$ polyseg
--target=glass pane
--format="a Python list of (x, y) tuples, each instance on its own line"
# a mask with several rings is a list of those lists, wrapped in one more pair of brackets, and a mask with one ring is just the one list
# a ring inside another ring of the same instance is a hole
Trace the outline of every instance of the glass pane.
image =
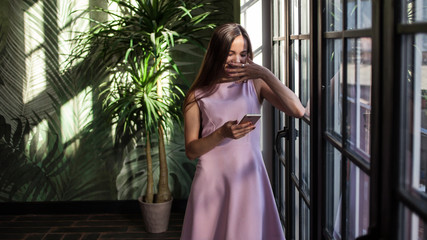
[(279, 1), (272, 1), (272, 33), (274, 37), (278, 37), (280, 33), (280, 30), (279, 30), (281, 23), (279, 19), (280, 17)]
[[(292, 42), (291, 51), (291, 70), (290, 74), (291, 76), (291, 80), (294, 84), (294, 91), (299, 98), (300, 86), (300, 64), (299, 47), (300, 41), (296, 40)], [(300, 159), (299, 152), (299, 141), (295, 141), (295, 158), (292, 160), (294, 161), (292, 165), (292, 171), (299, 179), (299, 163)], [(295, 128), (300, 134), (299, 120), (295, 120)]]
[(325, 22), (326, 26), (325, 27), (326, 31), (330, 32), (331, 31), (342, 31), (343, 27), (343, 0), (327, 0), (326, 3), (325, 8), (326, 8), (324, 12), (326, 21)]
[(301, 0), (301, 8), (300, 6), (301, 14), (301, 34), (306, 34), (310, 33), (310, 7), (309, 0)]
[(252, 48), (254, 50), (262, 47), (262, 25), (261, 18), (253, 16), (261, 16), (262, 14), (262, 2), (260, 1), (252, 1), (252, 4), (242, 12), (242, 16), (241, 18), (246, 20), (241, 24), (246, 27), (245, 28), (250, 37)]
[(301, 41), (299, 40), (294, 40), (292, 45), (291, 60), (292, 58), (291, 69), (291, 77), (292, 81), (294, 84), (294, 91), (297, 96), (300, 97), (300, 80), (301, 82), (300, 75), (301, 75), (300, 70), (300, 60), (301, 62), (300, 55), (300, 45)]
[(285, 41), (280, 41), (279, 44), (279, 48), (280, 52), (278, 53), (280, 60), (279, 65), (280, 63), (280, 80), (283, 82), (285, 82), (285, 73), (286, 59), (285, 48), (286, 44)]
[(295, 188), (294, 187), (295, 196), (294, 200), (295, 202), (295, 206), (293, 207), (294, 211), (294, 228), (295, 238), (293, 239), (300, 239), (300, 230), (299, 232), (300, 226), (300, 197), (299, 191)]
[(292, 171), (299, 180), (300, 176), (300, 168), (299, 170), (300, 164), (300, 158), (301, 160), (300, 153), (300, 142), (302, 138), (301, 136), (302, 136), (300, 125), (300, 121), (299, 119), (295, 119), (295, 130), (296, 130), (298, 134), (298, 137), (295, 142), (294, 140), (295, 146), (295, 156), (294, 161), (292, 165)]
[(404, 207), (401, 206), (401, 215), (404, 215), (399, 218), (399, 230), (400, 228), (399, 236), (398, 240), (406, 240), (408, 239), (413, 240), (411, 239), (417, 240), (426, 239), (427, 237), (427, 222), (423, 221), (420, 217), (408, 209)]
[(306, 204), (305, 201), (302, 201), (301, 216), (302, 219), (301, 220), (302, 225), (301, 228), (301, 240), (309, 240), (310, 238), (310, 210)]
[(299, 33), (299, 0), (292, 0), (290, 1), (291, 5), (290, 9), (291, 29), (291, 35), (298, 35)]
[(301, 175), (302, 173), (301, 180), (301, 187), (307, 197), (308, 196), (310, 199), (310, 125), (303, 121), (301, 121), (301, 139), (300, 137), (301, 145)]
[(406, 139), (404, 144), (406, 149), (405, 153), (406, 157), (405, 162), (405, 179), (406, 187), (414, 189), (426, 194), (427, 145), (427, 34), (418, 34), (414, 36), (410, 35), (403, 37), (402, 41), (403, 45), (402, 52), (402, 75), (401, 80), (404, 84), (405, 94), (403, 101), (407, 104), (402, 115), (405, 116), (404, 122), (406, 131)]
[(280, 41), (273, 41), (273, 46), (272, 51), (273, 51), (272, 55), (273, 59), (272, 66), (272, 70), (275, 75), (278, 76), (278, 77), (281, 81), (282, 79), (280, 76), (280, 72), (281, 72), (280, 68), (279, 57), (280, 56), (279, 52), (280, 46), (279, 47)]
[(284, 24), (286, 24), (285, 17), (285, 9), (284, 2), (279, 0), (277, 6), (278, 4), (279, 17), (280, 21), (279, 24), (280, 28), (279, 29), (279, 36), (285, 36), (285, 28), (288, 27)]
[(371, 28), (372, 24), (372, 5), (371, 0), (354, 0), (350, 1), (347, 1), (347, 29), (362, 29)]
[(332, 144), (327, 143), (326, 148), (326, 199), (325, 205), (326, 211), (326, 229), (329, 234), (334, 236), (334, 239), (341, 239), (341, 187), (341, 153), (331, 145)]
[(285, 42), (283, 41), (277, 41), (273, 42), (273, 52), (274, 50), (273, 57), (274, 61), (273, 62), (273, 71), (276, 76), (283, 82), (285, 82), (285, 68), (284, 70), (285, 63), (285, 59), (284, 48)]
[(371, 38), (359, 38), (357, 39), (349, 39), (347, 43), (347, 128), (346, 126), (348, 137), (347, 142), (350, 149), (369, 162), (370, 150), (370, 125), (371, 103), (371, 87), (372, 83), (371, 76)]
[(293, 83), (294, 90), (293, 88), (293, 90), (298, 97), (300, 97), (300, 48), (300, 41), (298, 40), (293, 40), (291, 46), (291, 54), (290, 73), (291, 83)]
[(425, 0), (401, 0), (402, 8), (401, 17), (401, 21), (402, 23), (406, 23), (425, 22), (427, 21), (427, 1)]
[(281, 193), (280, 200), (280, 205), (281, 215), (285, 217), (284, 219), (286, 219), (286, 214), (285, 216), (286, 210), (286, 190), (285, 192), (286, 186), (286, 173), (285, 168), (283, 164), (280, 164), (280, 176), (281, 180), (280, 185), (280, 195)]
[(369, 200), (370, 180), (369, 176), (352, 163), (348, 161), (349, 165), (349, 176), (347, 176), (347, 211), (348, 217), (347, 221), (348, 225), (348, 239), (352, 240), (360, 236), (368, 234), (369, 220)]
[(342, 121), (342, 88), (343, 84), (342, 77), (342, 40), (338, 39), (328, 39), (326, 42), (326, 57), (325, 61), (326, 65), (326, 81), (324, 84), (326, 87), (326, 129), (331, 135), (335, 136), (340, 139), (342, 135), (342, 129), (341, 125)]
[(310, 40), (301, 40), (301, 99), (302, 103), (305, 107), (310, 97)]

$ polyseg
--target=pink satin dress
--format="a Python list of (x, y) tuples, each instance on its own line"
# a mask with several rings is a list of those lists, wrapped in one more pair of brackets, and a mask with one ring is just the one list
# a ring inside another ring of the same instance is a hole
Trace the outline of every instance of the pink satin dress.
[[(184, 219), (181, 240), (280, 240), (284, 239), (283, 231), (269, 180), (263, 160), (260, 148), (260, 120), (254, 130), (244, 137), (236, 140), (232, 139), (226, 139), (213, 149), (199, 158), (188, 201)], [(259, 113), (261, 108), (253, 82), (251, 80), (244, 83), (221, 83), (217, 85), (214, 93), (197, 101), (201, 113), (202, 137), (207, 136), (228, 121), (239, 120), (247, 113)], [(204, 94), (200, 91), (196, 91), (196, 98)]]

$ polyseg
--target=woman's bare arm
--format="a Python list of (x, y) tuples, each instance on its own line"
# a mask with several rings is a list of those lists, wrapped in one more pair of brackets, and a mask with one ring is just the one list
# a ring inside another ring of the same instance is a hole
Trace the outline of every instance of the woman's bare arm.
[(301, 117), (305, 114), (305, 109), (298, 98), (293, 91), (292, 91), (287, 87), (268, 69), (255, 63), (248, 59), (246, 64), (233, 64), (234, 68), (231, 69), (227, 69), (229, 78), (228, 80), (233, 80), (239, 82), (251, 79), (255, 79), (254, 82), (257, 93), (261, 102), (264, 98), (268, 101), (275, 107), (289, 115), (295, 117)]
[(264, 98), (269, 102), (275, 107), (288, 115), (299, 118), (303, 116), (306, 110), (301, 103), (299, 99), (295, 94), (295, 93), (288, 88), (269, 71), (264, 78), (253, 81), (261, 100)]

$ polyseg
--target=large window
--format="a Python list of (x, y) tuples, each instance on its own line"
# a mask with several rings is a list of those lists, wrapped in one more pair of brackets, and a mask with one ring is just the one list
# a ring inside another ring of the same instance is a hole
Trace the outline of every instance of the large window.
[[(312, 207), (311, 188), (312, 163), (311, 152), (311, 124), (309, 114), (300, 119), (295, 119), (277, 111), (276, 118), (279, 123), (277, 127), (281, 130), (282, 136), (285, 136), (285, 140), (280, 140), (281, 149), (287, 149), (282, 153), (281, 160), (277, 162), (278, 176), (277, 184), (280, 188), (277, 194), (281, 216), (285, 224), (285, 231), (287, 239), (310, 239), (311, 234), (311, 211)], [(312, 52), (311, 43), (313, 37), (311, 33), (311, 5), (309, 0), (294, 0), (292, 1), (273, 1), (273, 17), (274, 21), (273, 34), (273, 71), (300, 99), (304, 106), (308, 104), (310, 97), (312, 73)]]
[(296, 119), (277, 113), (276, 118), (276, 128), (286, 140), (277, 140), (280, 161), (276, 165), (276, 195), (288, 239), (387, 239), (414, 240), (427, 239), (427, 176), (427, 0), (390, 0), (384, 1), (362, 0), (301, 0), (281, 1), (277, 0), (272, 3), (273, 22), (273, 70), (298, 96), (303, 104), (311, 102), (310, 116)]
[(427, 222), (426, 221), (427, 205), (426, 182), (427, 152), (427, 0), (415, 0), (411, 1), (401, 0), (400, 5), (401, 10), (399, 19), (400, 53), (401, 57), (399, 58), (400, 72), (399, 81), (401, 89), (400, 93), (401, 107), (401, 115), (400, 124), (402, 129), (400, 139), (400, 155), (399, 162), (400, 167), (399, 178), (399, 239), (426, 239)]
[(370, 29), (372, 25), (372, 1), (345, 1), (327, 0), (325, 3), (323, 36), (325, 49), (323, 57), (325, 72), (322, 80), (325, 92), (325, 111), (326, 127), (323, 133), (323, 137), (326, 142), (325, 156), (326, 160), (325, 179), (326, 184), (325, 205), (326, 213), (324, 217), (325, 225), (324, 234), (326, 238), (343, 239), (354, 239), (368, 233), (369, 222), (370, 164), (370, 130), (371, 102), (372, 68), (371, 62), (372, 36)]

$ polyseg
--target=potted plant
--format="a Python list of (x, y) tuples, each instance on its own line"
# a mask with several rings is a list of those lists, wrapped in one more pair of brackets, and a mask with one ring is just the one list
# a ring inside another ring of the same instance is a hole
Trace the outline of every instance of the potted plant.
[[(99, 65), (100, 59), (105, 68), (111, 74), (111, 78), (103, 82), (100, 86), (102, 90), (100, 95), (103, 102), (105, 111), (110, 118), (115, 127), (115, 146), (131, 148), (139, 141), (143, 140), (147, 165), (147, 188), (144, 196), (138, 199), (144, 212), (149, 206), (168, 203), (165, 214), (156, 213), (157, 216), (164, 215), (168, 218), (161, 228), (146, 229), (150, 232), (166, 232), (172, 197), (168, 184), (168, 171), (165, 150), (165, 132), (174, 127), (176, 122), (180, 122), (181, 116), (181, 100), (183, 93), (176, 81), (183, 77), (172, 57), (171, 53), (176, 45), (189, 43), (198, 45), (203, 48), (203, 42), (194, 35), (213, 28), (214, 24), (206, 24), (210, 12), (202, 9), (205, 5), (201, 1), (179, 0), (111, 0), (119, 7), (120, 13), (105, 9), (97, 9), (101, 12), (113, 16), (112, 20), (99, 23), (87, 33), (83, 33), (77, 39), (78, 46), (74, 52), (74, 58), (84, 55), (95, 60), (88, 61), (83, 67), (90, 67), (91, 63)], [(156, 139), (158, 143), (158, 148), (160, 172), (157, 194), (154, 194), (154, 186), (152, 167), (152, 139)], [(153, 222), (153, 218), (148, 217), (147, 227)]]
[[(122, 131), (130, 131), (132, 136), (140, 136), (144, 139), (145, 153), (147, 164), (147, 185), (145, 195), (138, 198), (147, 231), (153, 233), (166, 231), (168, 224), (172, 198), (168, 183), (168, 169), (166, 160), (164, 135), (165, 130), (173, 127), (175, 122), (180, 122), (180, 109), (177, 103), (183, 95), (182, 90), (169, 79), (175, 75), (170, 73), (171, 69), (171, 64), (160, 56), (150, 51), (146, 52), (144, 50), (141, 58), (133, 50), (127, 55), (126, 62), (128, 63), (122, 68), (121, 74), (114, 76), (115, 86), (107, 91), (108, 97), (105, 99), (111, 99), (120, 96), (114, 101), (107, 101), (105, 108), (108, 114), (117, 119), (116, 123), (121, 127)], [(158, 150), (160, 166), (159, 180), (157, 188), (157, 194), (154, 193), (154, 186), (152, 166), (152, 138), (158, 139)], [(127, 81), (129, 76), (130, 81)]]

